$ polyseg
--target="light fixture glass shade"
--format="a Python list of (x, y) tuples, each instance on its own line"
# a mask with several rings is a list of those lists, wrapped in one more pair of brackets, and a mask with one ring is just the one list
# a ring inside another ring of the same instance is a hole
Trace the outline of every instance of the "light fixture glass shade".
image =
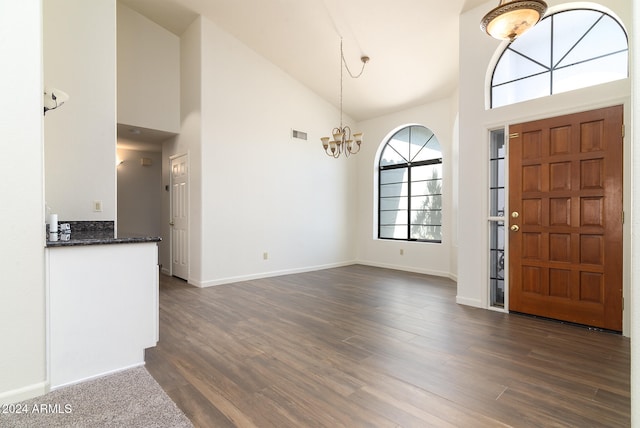
[(541, 0), (501, 0), (499, 6), (495, 8), (485, 15), (481, 22), (481, 29), (491, 36), (497, 39), (513, 41), (516, 38), (531, 28), (540, 21), (547, 9), (547, 4)]

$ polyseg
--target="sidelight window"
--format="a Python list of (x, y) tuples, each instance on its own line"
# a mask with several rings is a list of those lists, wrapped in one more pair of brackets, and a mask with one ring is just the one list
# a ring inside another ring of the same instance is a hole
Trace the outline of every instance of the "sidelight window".
[(489, 280), (490, 307), (504, 308), (505, 302), (505, 230), (506, 168), (505, 164), (506, 158), (505, 135), (504, 129), (490, 131), (490, 144), (489, 167), (490, 176), (489, 185)]

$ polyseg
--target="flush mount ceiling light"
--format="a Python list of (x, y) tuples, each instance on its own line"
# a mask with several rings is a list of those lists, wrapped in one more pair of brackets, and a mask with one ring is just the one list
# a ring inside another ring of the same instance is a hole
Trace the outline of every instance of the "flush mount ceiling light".
[(352, 135), (350, 126), (343, 125), (343, 112), (342, 108), (343, 102), (343, 65), (351, 77), (356, 79), (362, 75), (365, 66), (369, 60), (369, 56), (362, 56), (360, 59), (362, 63), (362, 67), (360, 71), (357, 75), (353, 75), (349, 69), (344, 56), (342, 38), (340, 44), (340, 56), (341, 54), (340, 66), (340, 126), (333, 129), (331, 133), (332, 137), (321, 137), (323, 147), (327, 155), (337, 158), (344, 153), (347, 158), (349, 155), (359, 152), (363, 138), (363, 133), (359, 132)]
[(496, 39), (512, 41), (538, 23), (543, 16), (547, 8), (547, 4), (541, 0), (500, 0), (499, 5), (484, 16), (480, 25), (482, 30)]

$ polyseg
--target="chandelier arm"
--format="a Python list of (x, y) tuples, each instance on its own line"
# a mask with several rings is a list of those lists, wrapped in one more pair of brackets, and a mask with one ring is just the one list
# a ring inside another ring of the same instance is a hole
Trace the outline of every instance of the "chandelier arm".
[(325, 153), (329, 156), (335, 158), (336, 158), (340, 155), (336, 156), (337, 151), (334, 150), (333, 153), (330, 148), (326, 149), (325, 148)]

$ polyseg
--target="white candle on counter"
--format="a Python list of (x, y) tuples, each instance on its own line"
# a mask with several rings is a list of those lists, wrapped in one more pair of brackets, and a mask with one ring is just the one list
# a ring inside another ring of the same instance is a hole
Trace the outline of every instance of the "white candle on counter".
[(51, 214), (49, 220), (49, 229), (50, 233), (57, 232), (58, 230), (58, 215), (56, 214)]
[(49, 218), (49, 241), (58, 241), (58, 215), (56, 214), (51, 214)]

